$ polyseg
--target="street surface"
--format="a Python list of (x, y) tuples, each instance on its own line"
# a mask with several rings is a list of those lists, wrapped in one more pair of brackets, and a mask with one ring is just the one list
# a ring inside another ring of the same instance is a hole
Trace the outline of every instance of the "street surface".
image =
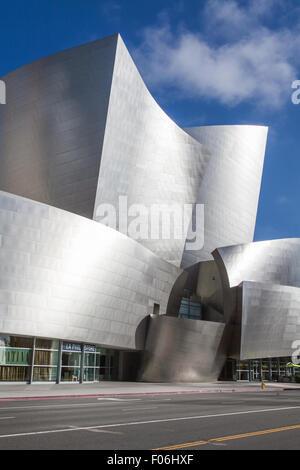
[(170, 450), (286, 450), (300, 449), (300, 390), (273, 391), (196, 394), (120, 397), (45, 399), (0, 402), (0, 450), (129, 450), (151, 449)]

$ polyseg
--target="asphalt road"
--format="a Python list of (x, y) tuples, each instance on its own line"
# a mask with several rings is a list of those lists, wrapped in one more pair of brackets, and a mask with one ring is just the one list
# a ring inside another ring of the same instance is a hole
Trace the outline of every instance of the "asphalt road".
[(300, 450), (300, 390), (278, 392), (227, 393), (157, 396), (143, 396), (115, 398), (97, 398), (55, 399), (0, 402), (0, 450), (129, 450), (141, 449), (188, 450), (295, 450)]

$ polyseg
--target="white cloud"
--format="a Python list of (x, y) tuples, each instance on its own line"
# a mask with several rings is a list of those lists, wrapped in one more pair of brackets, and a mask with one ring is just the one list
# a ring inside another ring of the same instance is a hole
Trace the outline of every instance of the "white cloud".
[[(172, 32), (167, 24), (145, 29), (140, 47), (136, 50), (135, 57), (148, 84), (152, 87), (173, 87), (185, 96), (213, 98), (230, 106), (247, 100), (267, 106), (277, 107), (290, 100), (291, 81), (296, 78), (296, 56), (300, 41), (300, 31), (272, 30), (262, 25), (261, 18), (269, 14), (269, 6), (276, 0), (266, 0), (254, 1), (246, 8), (241, 8), (235, 0), (225, 2), (218, 0), (208, 0), (204, 14), (205, 19), (210, 15), (212, 21), (216, 25), (222, 22), (224, 35), (226, 30), (235, 31), (235, 38), (230, 34), (229, 39), (217, 44), (198, 32), (182, 30), (176, 34)], [(236, 32), (241, 29), (240, 24), (244, 24), (243, 32), (236, 36)], [(212, 19), (212, 10), (216, 13)]]
[(235, 0), (207, 0), (205, 4), (203, 13), (205, 26), (213, 33), (219, 36), (223, 34), (229, 37), (233, 37), (236, 35), (245, 35), (252, 29), (258, 26), (264, 19), (268, 19), (271, 15), (275, 6), (280, 7), (282, 5), (282, 0), (252, 0), (245, 3), (243, 7)]

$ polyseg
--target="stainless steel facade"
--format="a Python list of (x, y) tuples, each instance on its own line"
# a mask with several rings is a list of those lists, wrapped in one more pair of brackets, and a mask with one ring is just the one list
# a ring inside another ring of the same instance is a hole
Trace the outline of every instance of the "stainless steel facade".
[[(117, 207), (119, 196), (125, 195), (128, 199), (128, 206), (141, 203), (147, 211), (155, 204), (174, 205), (195, 204), (200, 186), (211, 154), (206, 148), (177, 126), (158, 105), (149, 92), (142, 79), (122, 39), (119, 37), (117, 46), (106, 125), (94, 215), (94, 219), (98, 221), (97, 212), (98, 204), (107, 203)], [(142, 239), (138, 241), (166, 261), (180, 266), (186, 239), (164, 239), (160, 234), (159, 239)]]
[(51, 205), (99, 221), (98, 210), (100, 204), (111, 204), (117, 208), (119, 196), (128, 196), (128, 205), (141, 204), (147, 209), (154, 205), (205, 204), (204, 249), (184, 252), (185, 238), (164, 240), (161, 234), (158, 239), (140, 239), (141, 243), (160, 257), (178, 266), (186, 267), (203, 260), (211, 259), (211, 251), (219, 246), (252, 241), (266, 138), (266, 128), (257, 126), (215, 126), (182, 130), (165, 114), (148, 91), (121, 37), (114, 35), (36, 61), (4, 76), (7, 90), (7, 104), (0, 107), (0, 189)]
[(276, 357), (284, 357), (291, 356), (296, 349), (292, 346), (294, 341), (300, 340), (300, 289), (294, 287), (278, 285), (267, 283), (260, 283), (247, 281), (242, 283), (241, 330), (240, 359)]
[(235, 323), (235, 336), (231, 346), (232, 356), (242, 359), (247, 359), (291, 356), (294, 351), (293, 342), (300, 339), (300, 239), (282, 239), (265, 241), (242, 245), (219, 248), (213, 253), (221, 274), (225, 296), (224, 301), (224, 307), (227, 321)]
[(49, 56), (22, 67), (2, 77), (6, 84), (7, 96), (7, 104), (0, 106), (0, 189), (91, 218), (93, 214), (101, 156), (101, 151), (105, 129), (117, 40), (119, 36), (115, 35)]
[(225, 324), (206, 321), (186, 319), (181, 319), (165, 316), (151, 316), (145, 351), (144, 359), (141, 370), (141, 380), (155, 382), (182, 381), (193, 382), (217, 380), (226, 358), (226, 348), (224, 348), (224, 338)]
[(197, 202), (205, 204), (204, 213), (204, 248), (198, 251), (191, 251), (185, 250), (182, 262), (182, 268), (198, 262), (212, 259), (211, 252), (216, 248), (229, 245), (245, 243), (253, 241), (258, 202), (268, 128), (260, 126), (235, 125), (237, 126), (209, 126), (186, 128), (187, 132), (205, 146), (211, 153), (211, 157), (207, 166), (202, 183), (199, 187)]
[(300, 287), (300, 239), (287, 239), (271, 240), (221, 248), (216, 250), (216, 254), (220, 259), (226, 271), (228, 286), (233, 287), (238, 285), (243, 281), (251, 281), (264, 282), (295, 287)]
[[(96, 344), (100, 347), (123, 350), (123, 369), (135, 369), (124, 357), (138, 351), (143, 352), (139, 379), (156, 381), (196, 381), (217, 379), (227, 356), (242, 359), (286, 356), (292, 353), (291, 345), (300, 333), (300, 240), (294, 239), (252, 243), (256, 216), (267, 134), (267, 128), (260, 126), (216, 126), (181, 129), (165, 114), (148, 91), (121, 37), (115, 35), (41, 59), (6, 75), (7, 104), (0, 107), (0, 334), (67, 341)], [(147, 211), (154, 205), (177, 206), (204, 204), (204, 247), (188, 251), (185, 232), (181, 239), (143, 238), (136, 241), (117, 224), (115, 230), (104, 225), (98, 208), (107, 203), (118, 210), (120, 196), (126, 196), (128, 208), (140, 203)], [(178, 317), (181, 299), (197, 304), (202, 313), (202, 320)]]
[(144, 345), (138, 336), (138, 328), (143, 319), (153, 312), (154, 302), (160, 306), (160, 313), (164, 315), (171, 289), (181, 270), (167, 263), (139, 244), (116, 231), (80, 216), (11, 194), (0, 192), (0, 231), (1, 235), (0, 260), (0, 332), (10, 334), (36, 336), (100, 344), (108, 348), (139, 349)]

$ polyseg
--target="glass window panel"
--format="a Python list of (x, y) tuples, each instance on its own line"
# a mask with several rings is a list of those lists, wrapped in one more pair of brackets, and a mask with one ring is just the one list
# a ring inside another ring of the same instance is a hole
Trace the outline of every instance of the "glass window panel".
[(249, 368), (249, 364), (248, 362), (244, 362), (240, 361), (238, 365), (238, 368), (241, 370), (248, 370)]
[(84, 376), (83, 380), (86, 381), (94, 381), (95, 379), (95, 368), (85, 368), (84, 371)]
[(20, 366), (0, 366), (0, 381), (24, 381), (28, 382), (29, 380), (30, 371), (30, 367)]
[(80, 368), (64, 367), (62, 367), (61, 370), (61, 380), (62, 382), (66, 381), (73, 382), (79, 382), (80, 380)]
[(38, 349), (51, 349), (58, 350), (59, 348), (59, 341), (57, 340), (46, 339), (40, 338), (36, 338), (35, 348)]
[(58, 363), (58, 351), (55, 351), (35, 350), (34, 360), (34, 364), (39, 365), (57, 365)]
[(0, 346), (6, 346), (24, 348), (32, 348), (33, 342), (33, 338), (27, 337), (22, 337), (5, 335), (1, 335), (0, 338)]
[(49, 367), (37, 367), (35, 366), (33, 370), (33, 381), (56, 381), (57, 375), (57, 367), (47, 368)]
[(69, 352), (63, 351), (62, 354), (62, 366), (80, 366), (81, 364), (81, 353), (73, 352)]
[(107, 350), (103, 348), (97, 347), (96, 348), (96, 352), (100, 352), (98, 353), (105, 355), (107, 354)]
[(110, 368), (110, 380), (116, 380), (116, 369), (112, 368)]
[(100, 354), (96, 354), (96, 366), (99, 367), (100, 365)]
[(30, 365), (31, 363), (32, 352), (31, 350), (12, 348), (0, 348), (0, 364), (5, 365), (15, 364), (19, 365)]
[(95, 354), (91, 353), (85, 353), (84, 358), (84, 365), (87, 366), (95, 366)]
[(102, 372), (100, 368), (101, 373), (100, 371), (100, 373), (102, 377), (103, 380), (111, 380), (110, 369), (108, 368), (104, 368), (103, 370), (102, 368)]
[(106, 367), (108, 366), (108, 362), (109, 358), (108, 356), (101, 355), (100, 358), (100, 367)]

